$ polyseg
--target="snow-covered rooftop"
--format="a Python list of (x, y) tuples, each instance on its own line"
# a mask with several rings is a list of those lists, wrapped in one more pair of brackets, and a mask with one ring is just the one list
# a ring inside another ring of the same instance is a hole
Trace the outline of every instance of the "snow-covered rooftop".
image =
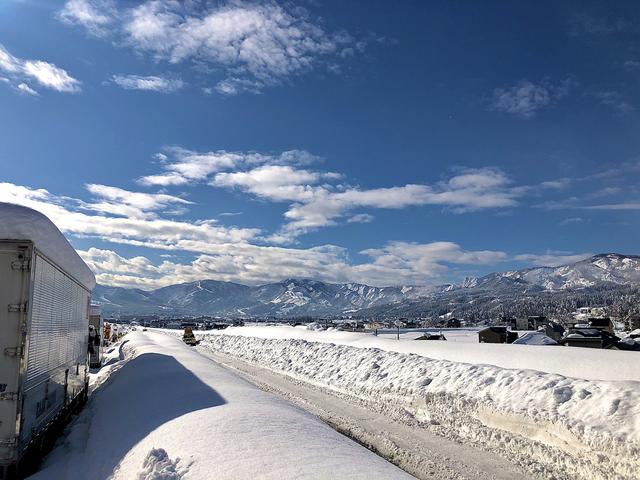
[(0, 202), (0, 240), (28, 240), (34, 243), (37, 249), (52, 261), (62, 268), (88, 289), (92, 290), (96, 283), (95, 276), (68, 241), (52, 221), (43, 214), (30, 208), (13, 204)]

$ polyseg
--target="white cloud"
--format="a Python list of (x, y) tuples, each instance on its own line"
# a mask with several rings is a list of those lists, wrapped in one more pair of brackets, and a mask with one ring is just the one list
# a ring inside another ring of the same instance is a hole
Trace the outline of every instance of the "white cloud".
[[(380, 248), (371, 248), (359, 252), (370, 260), (363, 263), (353, 263), (345, 249), (334, 245), (323, 245), (310, 248), (295, 248), (255, 244), (260, 233), (258, 229), (219, 226), (214, 220), (190, 221), (170, 220), (161, 216), (162, 209), (186, 200), (164, 194), (147, 194), (94, 184), (88, 186), (90, 193), (101, 201), (147, 212), (149, 216), (130, 216), (118, 211), (87, 210), (87, 205), (96, 205), (86, 201), (57, 196), (43, 189), (36, 189), (4, 182), (0, 186), (0, 201), (22, 204), (43, 212), (67, 235), (99, 239), (114, 245), (125, 244), (163, 252), (172, 252), (180, 256), (163, 254), (161, 262), (155, 263), (145, 256), (123, 257), (114, 249), (90, 248), (79, 253), (96, 273), (99, 282), (106, 285), (133, 286), (149, 289), (176, 283), (212, 278), (249, 284), (261, 284), (281, 280), (288, 277), (307, 277), (333, 282), (358, 282), (372, 285), (435, 284), (449, 281), (459, 268), (499, 264), (511, 258), (505, 252), (489, 250), (467, 250), (454, 242), (434, 242), (422, 244), (403, 242), (390, 242)], [(578, 256), (561, 252), (549, 252), (544, 255), (518, 255), (515, 259), (536, 264), (573, 261)], [(194, 258), (189, 261), (178, 261), (186, 254)]]
[(566, 96), (571, 85), (570, 81), (566, 80), (557, 85), (552, 84), (549, 80), (543, 79), (540, 83), (535, 84), (527, 80), (523, 80), (511, 87), (505, 88), (496, 88), (493, 93), (493, 97), (491, 107), (494, 110), (512, 114), (521, 118), (528, 119), (535, 117), (539, 111), (551, 105)]
[(356, 282), (380, 286), (411, 284), (432, 284), (442, 282), (449, 273), (447, 264), (466, 265), (486, 265), (503, 261), (507, 256), (502, 252), (480, 251), (466, 251), (456, 244), (449, 242), (436, 242), (429, 244), (412, 244), (394, 241), (381, 249), (372, 249), (361, 252), (374, 260), (370, 263), (356, 264), (350, 263), (346, 250), (337, 246), (329, 245), (305, 249), (259, 246), (246, 243), (214, 245), (210, 252), (198, 256), (190, 263), (179, 263), (166, 260), (156, 265), (144, 257), (124, 258), (112, 251), (93, 248), (79, 253), (97, 274), (98, 282), (103, 284), (151, 289), (172, 284), (212, 278), (249, 284), (263, 284), (293, 277), (312, 278), (332, 282)]
[(42, 61), (36, 61), (26, 60), (23, 65), (25, 75), (34, 78), (40, 85), (61, 92), (73, 93), (80, 91), (80, 81), (72, 77), (64, 70), (50, 63)]
[(315, 186), (319, 181), (339, 178), (339, 175), (331, 172), (323, 173), (300, 169), (285, 165), (265, 165), (245, 172), (217, 173), (210, 184), (219, 187), (239, 188), (256, 196), (274, 201), (294, 201), (303, 202), (312, 200), (324, 188)]
[(409, 184), (404, 186), (370, 189), (365, 190), (351, 187), (336, 191), (322, 187), (303, 191), (309, 198), (302, 198), (290, 206), (284, 216), (290, 221), (271, 239), (275, 241), (292, 241), (296, 236), (324, 226), (335, 225), (337, 220), (355, 209), (362, 208), (398, 209), (414, 206), (433, 205), (447, 207), (458, 213), (494, 208), (504, 208), (516, 206), (519, 193), (510, 188), (510, 181), (501, 170), (486, 168), (488, 169), (464, 169), (448, 180), (432, 185)]
[(635, 110), (632, 104), (627, 100), (617, 91), (601, 91), (593, 93), (593, 95), (598, 101), (601, 104), (611, 108), (620, 115), (629, 114)]
[(95, 35), (102, 36), (108, 29), (120, 44), (126, 44), (141, 52), (147, 52), (156, 59), (176, 63), (191, 61), (211, 71), (216, 70), (223, 72), (225, 76), (214, 88), (221, 94), (232, 95), (245, 91), (258, 93), (265, 87), (280, 84), (292, 77), (309, 71), (319, 64), (329, 64), (324, 59), (335, 58), (352, 45), (362, 48), (362, 42), (357, 42), (346, 32), (327, 33), (305, 9), (272, 1), (256, 2), (237, 0), (214, 4), (207, 2), (181, 2), (173, 0), (149, 0), (133, 7), (116, 9), (113, 2), (104, 0), (69, 0), (58, 16), (65, 23), (82, 25)]
[(163, 93), (172, 93), (179, 90), (184, 87), (184, 82), (180, 79), (174, 79), (157, 76), (122, 75), (121, 75), (112, 75), (112, 81), (121, 87), (128, 90), (140, 90), (153, 91)]
[[(243, 242), (255, 238), (260, 233), (259, 229), (228, 227), (218, 225), (215, 220), (206, 220), (190, 222), (172, 220), (152, 215), (145, 215), (141, 208), (158, 209), (161, 205), (183, 200), (160, 198), (151, 199), (142, 197), (117, 189), (110, 191), (100, 188), (101, 193), (115, 199), (122, 195), (128, 199), (129, 204), (124, 203), (119, 208), (116, 202), (91, 203), (54, 195), (43, 189), (34, 189), (9, 183), (0, 183), (0, 202), (6, 202), (20, 204), (40, 211), (49, 217), (63, 232), (80, 236), (95, 238), (114, 243), (127, 244), (165, 250), (177, 250), (206, 252), (213, 244)], [(97, 210), (98, 214), (84, 213)]]
[(625, 69), (632, 70), (640, 69), (640, 61), (634, 60), (627, 60), (629, 61), (625, 61), (623, 65)]
[(26, 83), (28, 81), (34, 81), (42, 86), (59, 92), (74, 93), (80, 91), (80, 81), (70, 76), (67, 71), (51, 63), (39, 60), (33, 60), (23, 59), (13, 56), (4, 46), (0, 44), (0, 71), (4, 71), (13, 81), (17, 82), (16, 88), (22, 92), (33, 95), (38, 93), (31, 86)]
[(111, 0), (68, 0), (62, 9), (57, 14), (58, 19), (65, 23), (75, 25), (80, 25), (87, 29), (89, 33), (95, 36), (102, 36), (107, 33), (109, 25), (113, 23), (117, 14), (114, 2)]
[[(260, 93), (263, 86), (261, 82), (239, 77), (230, 77), (221, 81), (216, 84), (215, 89), (218, 93), (225, 95), (236, 95), (243, 92), (247, 92), (256, 94)], [(210, 89), (208, 93), (211, 93)]]
[(607, 204), (595, 205), (591, 205), (582, 207), (578, 207), (583, 209), (592, 210), (640, 210), (640, 202), (622, 202), (624, 203)]
[[(515, 187), (503, 171), (494, 168), (460, 169), (449, 179), (432, 185), (416, 184), (368, 189), (345, 185), (343, 175), (335, 172), (318, 171), (302, 168), (320, 160), (308, 152), (301, 150), (286, 151), (279, 155), (220, 151), (201, 153), (171, 146), (159, 158), (163, 172), (139, 178), (141, 184), (163, 186), (207, 183), (214, 187), (240, 190), (256, 197), (276, 202), (290, 202), (289, 208), (284, 215), (288, 223), (267, 239), (273, 243), (291, 243), (297, 236), (319, 228), (335, 224), (354, 210), (362, 208), (400, 209), (413, 206), (434, 205), (449, 208), (457, 213), (517, 206), (519, 197), (530, 192), (534, 187), (524, 186)], [(348, 220), (352, 223), (372, 221), (371, 215), (363, 213)], [(559, 188), (565, 183), (553, 180), (536, 188)]]
[(505, 252), (485, 250), (481, 251), (466, 251), (457, 243), (440, 241), (424, 244), (401, 242), (390, 242), (384, 248), (363, 250), (361, 253), (372, 258), (373, 263), (356, 266), (355, 269), (366, 278), (382, 280), (388, 270), (400, 272), (405, 284), (434, 284), (436, 279), (442, 280), (449, 271), (447, 264), (466, 265), (492, 265), (507, 260), (508, 256)]
[(555, 252), (551, 251), (544, 254), (521, 254), (514, 257), (515, 260), (524, 262), (538, 266), (547, 266), (551, 267), (574, 263), (593, 256), (593, 253), (578, 253), (578, 254), (566, 252)]
[(371, 223), (375, 218), (374, 216), (369, 214), (364, 213), (362, 214), (357, 214), (351, 217), (346, 221), (349, 223)]
[(189, 205), (194, 203), (179, 197), (160, 193), (155, 194), (129, 191), (115, 187), (96, 184), (87, 184), (86, 188), (99, 202), (81, 203), (83, 209), (123, 216), (129, 216), (141, 218), (154, 216), (156, 210), (165, 211), (170, 206), (177, 205)]
[(38, 92), (34, 90), (25, 83), (19, 83), (16, 88), (22, 92), (29, 95), (35, 96), (39, 96)]
[(196, 152), (179, 147), (167, 147), (164, 153), (157, 154), (156, 158), (162, 163), (163, 173), (141, 177), (138, 182), (147, 185), (156, 185), (163, 186), (192, 184), (207, 181), (214, 173), (238, 168), (265, 164), (272, 165), (307, 165), (320, 159), (306, 151), (296, 150), (286, 151), (279, 155), (266, 155), (253, 152), (230, 152), (222, 150), (202, 153)]
[(579, 36), (587, 34), (604, 36), (620, 32), (630, 28), (633, 24), (628, 20), (623, 18), (611, 19), (600, 17), (596, 17), (586, 13), (575, 13), (570, 19), (570, 34), (574, 36)]
[(571, 225), (581, 224), (586, 222), (584, 218), (580, 217), (570, 217), (563, 220), (558, 223), (562, 226), (566, 226)]

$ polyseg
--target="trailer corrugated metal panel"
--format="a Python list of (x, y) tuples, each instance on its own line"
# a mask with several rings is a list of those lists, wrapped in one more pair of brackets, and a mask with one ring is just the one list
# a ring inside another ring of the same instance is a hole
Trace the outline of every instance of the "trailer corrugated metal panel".
[(27, 443), (33, 435), (41, 431), (59, 412), (68, 403), (81, 393), (86, 381), (89, 292), (68, 275), (36, 251), (34, 258), (33, 279), (33, 289), (31, 297), (31, 311), (28, 334), (27, 363), (24, 386), (23, 413), (23, 422), (20, 435), (21, 444)]

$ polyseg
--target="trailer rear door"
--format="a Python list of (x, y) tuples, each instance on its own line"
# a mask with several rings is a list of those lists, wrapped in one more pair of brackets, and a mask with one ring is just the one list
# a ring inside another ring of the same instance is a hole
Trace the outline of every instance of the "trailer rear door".
[(19, 420), (21, 396), (21, 373), (24, 351), (24, 345), (27, 320), (30, 282), (30, 266), (32, 247), (29, 243), (0, 242), (0, 407), (0, 465), (9, 463), (16, 460), (19, 429)]

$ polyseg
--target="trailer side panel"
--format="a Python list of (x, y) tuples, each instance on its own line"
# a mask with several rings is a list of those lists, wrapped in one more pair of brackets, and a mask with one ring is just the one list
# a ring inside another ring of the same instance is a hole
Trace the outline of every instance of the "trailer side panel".
[(27, 365), (24, 382), (20, 436), (21, 451), (28, 447), (31, 440), (42, 432), (64, 409), (68, 404), (84, 393), (87, 376), (87, 353), (89, 292), (68, 274), (41, 254), (36, 249), (32, 270), (33, 276), (30, 319), (28, 332)]

